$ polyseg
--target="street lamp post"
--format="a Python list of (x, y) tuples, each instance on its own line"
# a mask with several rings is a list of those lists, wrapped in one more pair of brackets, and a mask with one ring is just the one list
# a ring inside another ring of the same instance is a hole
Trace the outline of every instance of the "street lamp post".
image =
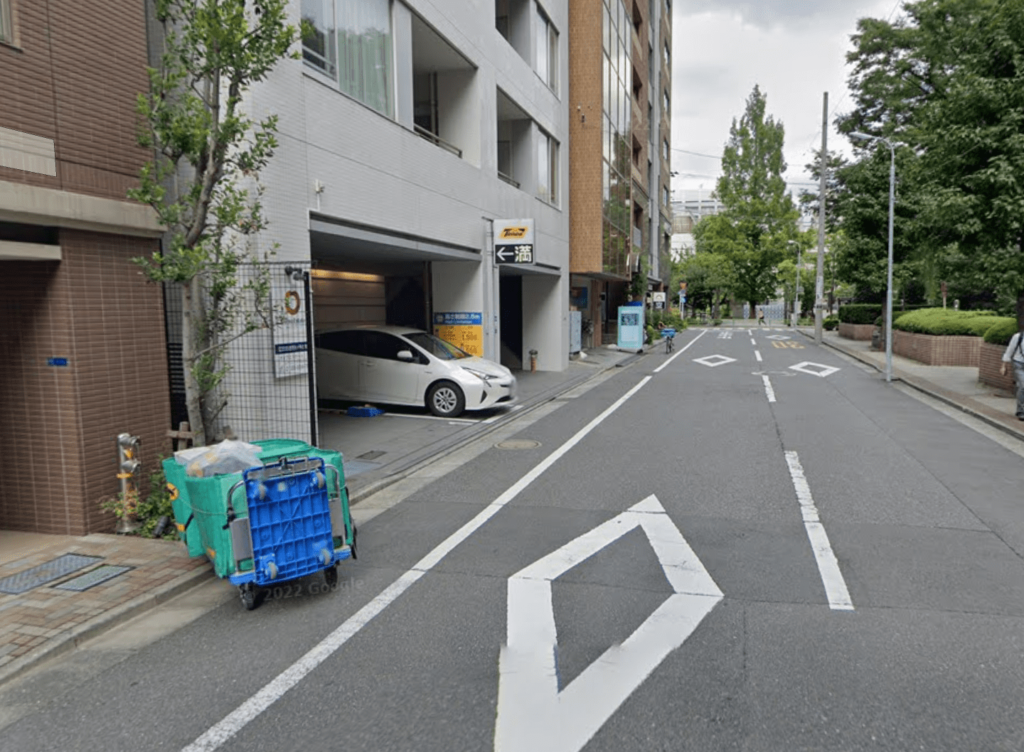
[(886, 364), (885, 377), (887, 382), (891, 382), (892, 378), (892, 305), (893, 273), (893, 241), (894, 207), (895, 165), (895, 151), (894, 144), (886, 138), (853, 131), (851, 136), (857, 139), (882, 142), (889, 148), (891, 157), (890, 164), (889, 205), (888, 246), (887, 281), (885, 329)]

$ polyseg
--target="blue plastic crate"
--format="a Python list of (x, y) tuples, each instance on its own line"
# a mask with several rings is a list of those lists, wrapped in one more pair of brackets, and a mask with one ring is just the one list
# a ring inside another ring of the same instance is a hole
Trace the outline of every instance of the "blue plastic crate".
[(253, 555), (253, 572), (230, 578), (252, 581), (261, 586), (302, 577), (333, 565), (337, 559), (334, 548), (327, 481), (322, 457), (283, 464), (279, 473), (268, 472), (268, 468), (254, 468), (243, 472)]

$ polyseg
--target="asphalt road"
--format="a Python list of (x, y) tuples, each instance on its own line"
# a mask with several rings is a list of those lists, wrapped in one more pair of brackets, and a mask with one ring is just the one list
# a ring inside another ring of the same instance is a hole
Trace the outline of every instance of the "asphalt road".
[(780, 331), (701, 330), (680, 333), (672, 357), (656, 351), (565, 396), (445, 460), (444, 471), (409, 479), (388, 503), (366, 504), (375, 516), (360, 527), (360, 560), (342, 565), (339, 589), (326, 593), (318, 576), (281, 587), (255, 612), (244, 612), (229, 585), (217, 582), (181, 612), (133, 624), (16, 683), (0, 694), (0, 750), (161, 750), (165, 749), (528, 750), (1020, 750), (1024, 740), (1024, 508), (1022, 455), (911, 397), (837, 354)]

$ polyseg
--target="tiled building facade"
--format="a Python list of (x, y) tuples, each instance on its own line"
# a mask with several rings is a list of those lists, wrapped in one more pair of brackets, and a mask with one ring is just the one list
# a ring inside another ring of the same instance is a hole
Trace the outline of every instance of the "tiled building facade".
[[(131, 258), (150, 254), (157, 246), (160, 230), (151, 211), (124, 198), (148, 155), (136, 143), (135, 97), (148, 86), (144, 4), (89, 0), (71, 4), (45, 0), (0, 0), (0, 237), (0, 416), (0, 437), (10, 472), (0, 486), (0, 529), (72, 534), (113, 530), (114, 519), (100, 509), (100, 501), (118, 493), (115, 439), (122, 431), (142, 437), (144, 467), (154, 468), (158, 454), (168, 450), (168, 391), (162, 296), (158, 286), (147, 283)], [(97, 44), (98, 39), (116, 40), (116, 44)]]

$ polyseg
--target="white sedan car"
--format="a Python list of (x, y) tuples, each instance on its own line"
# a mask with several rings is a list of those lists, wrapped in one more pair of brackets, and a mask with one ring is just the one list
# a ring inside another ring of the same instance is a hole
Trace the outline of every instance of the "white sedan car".
[(456, 417), (466, 410), (477, 410), (512, 404), (516, 397), (516, 380), (509, 369), (492, 361), (471, 355), (452, 344), (422, 330), (391, 326), (372, 326), (320, 332), (316, 337), (316, 359), (318, 392), (321, 398), (399, 405), (427, 406), (437, 416)]

